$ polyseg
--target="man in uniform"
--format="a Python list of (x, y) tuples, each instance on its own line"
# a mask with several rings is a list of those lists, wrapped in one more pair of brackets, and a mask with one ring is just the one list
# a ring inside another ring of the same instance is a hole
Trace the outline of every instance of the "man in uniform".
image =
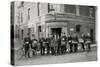
[(66, 52), (66, 36), (64, 32), (63, 35), (61, 38), (61, 50), (62, 54)]
[(37, 48), (37, 39), (36, 39), (34, 34), (32, 34), (31, 43), (31, 47), (33, 50), (33, 55), (35, 55), (35, 52)]
[(68, 35), (68, 41), (70, 48), (70, 54), (72, 51), (72, 46), (73, 48), (72, 39), (71, 35)]
[(84, 34), (82, 33), (81, 37), (80, 42), (82, 46), (83, 51), (85, 51), (84, 42)]
[(58, 40), (58, 46), (57, 53), (60, 54), (61, 54), (61, 37), (59, 37)]
[(24, 44), (25, 52), (25, 56), (27, 59), (27, 54), (29, 59), (28, 49), (29, 50), (31, 42), (31, 40), (29, 36), (29, 34), (27, 34), (27, 35), (24, 39)]
[(77, 52), (78, 50), (78, 37), (75, 35), (74, 34), (72, 41), (73, 39), (72, 43), (74, 47), (74, 52)]
[(89, 33), (88, 33), (86, 37), (85, 35), (85, 42), (87, 42), (87, 47), (90, 52), (91, 48), (91, 37)]
[(51, 39), (50, 35), (48, 35), (47, 42), (47, 54), (50, 54), (50, 51)]

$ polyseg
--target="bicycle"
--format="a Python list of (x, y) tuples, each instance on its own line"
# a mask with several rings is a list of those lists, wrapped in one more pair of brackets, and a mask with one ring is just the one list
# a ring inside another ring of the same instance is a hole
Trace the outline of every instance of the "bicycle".
[(24, 46), (21, 46), (17, 51), (18, 60), (23, 59), (21, 58), (25, 56), (25, 51)]

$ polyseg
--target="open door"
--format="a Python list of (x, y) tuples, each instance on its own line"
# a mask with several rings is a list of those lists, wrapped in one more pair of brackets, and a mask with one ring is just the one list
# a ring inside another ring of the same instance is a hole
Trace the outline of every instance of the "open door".
[(60, 37), (61, 37), (61, 28), (51, 28), (52, 35), (57, 39)]

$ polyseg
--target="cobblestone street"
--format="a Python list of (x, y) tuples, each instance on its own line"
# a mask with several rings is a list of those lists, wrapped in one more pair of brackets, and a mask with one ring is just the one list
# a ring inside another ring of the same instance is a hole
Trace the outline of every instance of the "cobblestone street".
[(34, 56), (33, 58), (29, 59), (25, 59), (24, 57), (20, 60), (17, 59), (17, 55), (14, 56), (16, 56), (15, 59), (15, 64), (16, 66), (21, 65), (31, 65), (44, 64), (51, 64), (60, 63), (64, 63), (77, 62), (91, 61), (96, 61), (97, 59), (97, 48), (95, 47), (93, 47), (91, 52), (84, 52), (72, 53), (63, 55), (53, 56), (48, 55), (46, 56)]

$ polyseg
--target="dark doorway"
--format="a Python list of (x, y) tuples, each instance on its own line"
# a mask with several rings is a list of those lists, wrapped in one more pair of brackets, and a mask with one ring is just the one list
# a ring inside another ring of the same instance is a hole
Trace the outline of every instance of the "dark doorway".
[(80, 32), (81, 25), (76, 25), (76, 32)]
[(52, 35), (57, 39), (60, 37), (61, 37), (61, 28), (51, 28)]
[(93, 29), (90, 29), (90, 34), (92, 42), (93, 42), (93, 36), (94, 38), (93, 33)]

